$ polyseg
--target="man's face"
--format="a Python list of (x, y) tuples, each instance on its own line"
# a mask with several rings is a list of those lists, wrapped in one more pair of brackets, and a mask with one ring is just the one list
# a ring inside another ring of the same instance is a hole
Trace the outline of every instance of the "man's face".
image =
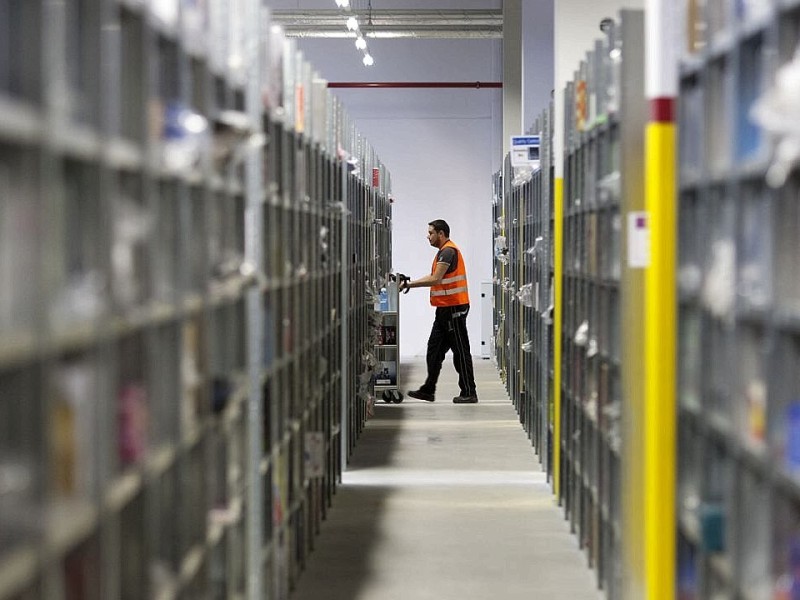
[(428, 231), (428, 239), (431, 246), (438, 247), (440, 236), (440, 232), (435, 231), (432, 226), (429, 226)]

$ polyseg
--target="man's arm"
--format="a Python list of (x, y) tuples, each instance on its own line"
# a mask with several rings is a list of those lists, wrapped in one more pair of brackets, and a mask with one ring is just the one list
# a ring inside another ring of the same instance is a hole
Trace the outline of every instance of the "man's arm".
[(412, 281), (405, 281), (400, 284), (400, 291), (407, 288), (430, 287), (440, 284), (449, 267), (450, 266), (446, 263), (441, 262), (437, 264), (433, 274), (427, 275), (416, 280)]

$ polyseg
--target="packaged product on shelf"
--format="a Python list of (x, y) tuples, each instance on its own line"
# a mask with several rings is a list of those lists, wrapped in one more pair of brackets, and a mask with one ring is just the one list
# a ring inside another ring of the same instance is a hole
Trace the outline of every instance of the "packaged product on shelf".
[(512, 187), (519, 187), (532, 180), (534, 168), (530, 166), (523, 166), (521, 167), (514, 167), (514, 177), (512, 181)]
[(794, 536), (787, 545), (785, 560), (781, 561), (787, 565), (786, 571), (776, 580), (774, 600), (797, 600), (800, 596), (800, 538)]
[(325, 226), (321, 226), (319, 233), (319, 239), (320, 261), (323, 267), (327, 265), (329, 258), (329, 229)]
[(305, 434), (304, 447), (304, 470), (306, 480), (310, 478), (324, 477), (325, 453), (325, 447), (324, 434), (321, 432), (308, 432)]
[(736, 6), (737, 17), (744, 21), (754, 22), (761, 21), (770, 15), (772, 8), (772, 3), (768, 0), (736, 0), (735, 6)]
[(375, 371), (375, 385), (396, 385), (397, 381), (397, 361), (380, 361)]
[(711, 502), (702, 504), (700, 508), (700, 520), (701, 534), (703, 545), (705, 551), (711, 553), (721, 552), (725, 551), (725, 528), (726, 520), (724, 507), (718, 503)]
[(766, 440), (767, 400), (767, 389), (764, 381), (759, 379), (754, 379), (749, 382), (746, 389), (747, 411), (747, 438), (750, 444), (758, 447), (762, 447)]
[(712, 243), (706, 277), (703, 285), (702, 296), (705, 304), (712, 315), (721, 318), (730, 317), (735, 299), (735, 247), (732, 239), (718, 239)]
[(583, 347), (587, 346), (589, 339), (589, 321), (583, 321), (578, 327), (574, 335), (574, 342), (576, 346)]
[(494, 247), (495, 257), (499, 258), (508, 254), (508, 245), (506, 236), (502, 235), (498, 235), (494, 241)]
[(694, 549), (684, 542), (679, 545), (677, 595), (678, 600), (700, 600), (699, 592), (696, 561)]
[(773, 187), (779, 187), (784, 184), (793, 167), (800, 158), (800, 109), (796, 100), (800, 95), (800, 47), (798, 47), (792, 60), (778, 69), (773, 83), (752, 106), (751, 118), (773, 138), (772, 161), (767, 173), (766, 182)]
[(792, 475), (800, 475), (800, 400), (793, 400), (786, 408), (785, 413), (786, 417), (785, 421), (784, 462), (786, 468)]
[(182, 103), (173, 101), (166, 104), (164, 108), (162, 138), (163, 166), (170, 171), (180, 172), (199, 167), (210, 146), (208, 121), (204, 116), (192, 110)]
[(150, 9), (151, 13), (156, 20), (167, 27), (173, 28), (177, 26), (179, 14), (179, 0), (150, 0)]
[(305, 73), (308, 64), (303, 60), (303, 52), (297, 51), (295, 57), (296, 61), (295, 65), (296, 75), (294, 101), (295, 105), (294, 110), (294, 128), (297, 133), (305, 133), (307, 122), (306, 97), (308, 89), (307, 87)]
[(114, 233), (111, 252), (112, 274), (114, 300), (119, 307), (125, 310), (131, 309), (142, 300), (143, 262), (144, 247), (152, 229), (153, 220), (151, 213), (131, 198), (123, 195), (117, 199), (114, 216)]
[(64, 328), (75, 323), (86, 323), (91, 322), (105, 314), (108, 308), (106, 300), (107, 285), (99, 271), (93, 270), (77, 274), (69, 278), (62, 287), (54, 296), (50, 304), (49, 319), (51, 327), (56, 330)]
[(369, 394), (365, 394), (364, 398), (366, 413), (368, 418), (374, 417), (375, 413), (374, 406), (375, 408), (376, 399), (374, 395)]
[(381, 287), (379, 294), (379, 303), (380, 311), (385, 312), (389, 310), (389, 302), (388, 293), (385, 287)]
[(535, 299), (533, 293), (533, 284), (529, 283), (522, 286), (519, 291), (516, 295), (520, 302), (526, 307), (533, 308), (535, 303)]
[(382, 344), (387, 345), (397, 345), (397, 330), (395, 325), (384, 325), (381, 329)]
[(198, 323), (194, 321), (189, 321), (183, 324), (182, 333), (181, 374), (183, 393), (183, 400), (181, 404), (181, 414), (183, 430), (187, 432), (195, 429), (199, 423), (202, 412), (201, 402), (202, 398), (202, 377), (200, 353), (200, 329)]
[(90, 600), (100, 600), (100, 573), (102, 566), (99, 544), (96, 538), (92, 538), (71, 551), (64, 559), (63, 568), (64, 588), (62, 597), (69, 600), (73, 599)]
[(51, 376), (50, 430), (49, 443), (53, 491), (58, 495), (68, 497), (89, 497), (94, 487), (96, 470), (95, 466), (96, 460), (93, 445), (96, 435), (96, 407), (95, 370), (89, 362), (83, 361), (56, 366)]
[(149, 418), (148, 413), (148, 397), (146, 388), (139, 383), (131, 382), (122, 386), (118, 396), (119, 408), (119, 458), (123, 467), (134, 465), (143, 459), (147, 448)]
[(771, 200), (765, 194), (748, 198), (741, 205), (741, 239), (738, 249), (738, 293), (750, 308), (767, 308), (772, 300), (772, 235)]

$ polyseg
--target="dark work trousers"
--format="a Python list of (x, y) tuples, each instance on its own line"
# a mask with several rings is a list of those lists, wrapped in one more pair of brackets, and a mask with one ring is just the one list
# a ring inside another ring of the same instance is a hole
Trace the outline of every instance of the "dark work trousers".
[(447, 351), (452, 349), (455, 368), (459, 376), (458, 380), (461, 396), (471, 396), (476, 394), (473, 365), (466, 324), (467, 315), (469, 311), (469, 304), (450, 307), (437, 307), (435, 318), (428, 342), (426, 359), (427, 363), (427, 378), (424, 384), (420, 389), (427, 393), (435, 393), (436, 386)]

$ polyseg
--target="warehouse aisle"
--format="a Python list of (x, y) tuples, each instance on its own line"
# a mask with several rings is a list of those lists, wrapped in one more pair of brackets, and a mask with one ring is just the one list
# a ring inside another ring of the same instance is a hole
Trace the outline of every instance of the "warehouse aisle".
[[(597, 600), (603, 597), (594, 584), (594, 576), (553, 499), (548, 485), (499, 379), (494, 363), (477, 359), (475, 365), (480, 403), (476, 405), (453, 405), (451, 399), (458, 391), (451, 361), (445, 364), (436, 402), (432, 404), (408, 398), (400, 405), (379, 404), (356, 448), (352, 460), (292, 600), (477, 600), (496, 599)], [(424, 377), (424, 360), (419, 360), (401, 369), (403, 387), (416, 388)]]

